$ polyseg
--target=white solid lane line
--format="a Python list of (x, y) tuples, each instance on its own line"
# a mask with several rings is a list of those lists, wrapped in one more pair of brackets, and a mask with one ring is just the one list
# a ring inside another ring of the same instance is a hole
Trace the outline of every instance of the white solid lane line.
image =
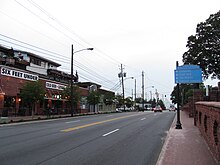
[(113, 133), (118, 131), (120, 129), (116, 129), (103, 135), (102, 136), (104, 137), (109, 135)]
[(145, 120), (147, 118), (143, 118), (140, 120)]
[(68, 124), (69, 123), (75, 123), (81, 121), (79, 120), (73, 120), (75, 121), (64, 122)]

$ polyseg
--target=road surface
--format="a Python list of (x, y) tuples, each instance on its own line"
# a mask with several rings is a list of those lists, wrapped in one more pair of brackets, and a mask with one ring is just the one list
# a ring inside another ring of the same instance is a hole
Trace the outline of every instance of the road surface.
[(0, 127), (0, 165), (47, 165), (100, 165), (152, 165), (156, 164), (159, 155), (168, 131), (176, 113), (170, 112), (155, 113), (153, 112), (130, 112), (126, 113), (115, 113), (69, 118), (55, 120), (13, 124), (5, 125)]

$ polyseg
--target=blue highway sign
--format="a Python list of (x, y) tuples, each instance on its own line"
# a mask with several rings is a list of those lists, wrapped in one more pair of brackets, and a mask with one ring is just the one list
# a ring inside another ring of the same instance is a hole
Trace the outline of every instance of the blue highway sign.
[(183, 66), (178, 66), (174, 72), (175, 72), (175, 81), (176, 85), (178, 83), (202, 83), (202, 72), (200, 67), (196, 65), (181, 65)]

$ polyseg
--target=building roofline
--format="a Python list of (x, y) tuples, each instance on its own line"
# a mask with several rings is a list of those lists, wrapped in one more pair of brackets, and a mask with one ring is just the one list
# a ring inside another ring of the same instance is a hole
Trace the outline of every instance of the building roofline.
[(30, 56), (35, 57), (39, 59), (43, 60), (52, 64), (56, 66), (57, 67), (61, 66), (62, 65), (58, 63), (43, 57), (39, 55), (37, 55), (33, 53), (25, 51), (24, 51), (17, 49), (12, 49), (16, 52), (19, 52), (26, 53)]
[(36, 54), (30, 52), (17, 49), (12, 47), (6, 46), (4, 46), (0, 44), (0, 48), (7, 50), (7, 51), (11, 51), (11, 50), (15, 52), (20, 52), (28, 54), (30, 56), (35, 57), (39, 59), (43, 60), (50, 63), (51, 64), (56, 65), (54, 66), (58, 67), (62, 65), (58, 63), (48, 59)]

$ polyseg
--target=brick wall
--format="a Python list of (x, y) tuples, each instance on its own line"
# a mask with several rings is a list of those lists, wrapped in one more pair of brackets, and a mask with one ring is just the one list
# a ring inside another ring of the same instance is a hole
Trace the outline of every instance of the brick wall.
[(220, 162), (220, 102), (207, 102), (201, 101), (195, 103), (196, 111), (195, 121), (197, 126), (199, 129), (202, 135), (206, 141), (211, 151), (216, 159)]
[(188, 103), (184, 105), (181, 109), (181, 110), (186, 111), (188, 112), (189, 116), (189, 117), (193, 117), (197, 114), (194, 113), (196, 113), (195, 110), (195, 102), (199, 101), (203, 101), (205, 96), (205, 92), (198, 89), (195, 89), (193, 92), (193, 96), (188, 98)]
[(196, 115), (195, 108), (195, 103), (199, 101), (216, 101), (216, 102), (220, 101), (220, 90), (213, 90), (209, 92), (209, 96), (205, 96), (205, 91), (204, 91), (198, 89), (194, 90), (193, 95), (193, 96), (188, 98), (188, 103), (184, 105), (181, 109), (184, 111), (187, 111), (189, 115), (189, 117), (194, 117)]

